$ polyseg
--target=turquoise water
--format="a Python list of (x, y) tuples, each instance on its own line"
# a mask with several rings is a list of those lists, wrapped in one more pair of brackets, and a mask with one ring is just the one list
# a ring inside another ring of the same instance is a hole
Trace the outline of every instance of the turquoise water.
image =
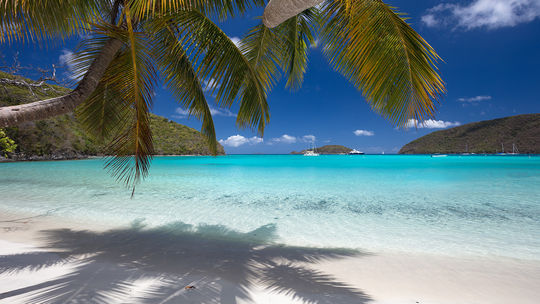
[(58, 216), (83, 221), (89, 226), (95, 222), (122, 225), (138, 220), (150, 226), (157, 226), (179, 221), (191, 225), (211, 224), (245, 232), (270, 224), (276, 227), (276, 242), (294, 245), (321, 246), (356, 248), (373, 252), (384, 251), (400, 251), (454, 255), (499, 256), (540, 260), (540, 157), (480, 156), (452, 156), (444, 158), (432, 158), (428, 156), (329, 156), (311, 157), (280, 155), (274, 156), (179, 157), (162, 157), (154, 159), (149, 178), (138, 187), (134, 198), (130, 200), (130, 190), (116, 183), (102, 168), (104, 161), (99, 159), (74, 161), (8, 163), (0, 164), (0, 209), (37, 214), (48, 212)]

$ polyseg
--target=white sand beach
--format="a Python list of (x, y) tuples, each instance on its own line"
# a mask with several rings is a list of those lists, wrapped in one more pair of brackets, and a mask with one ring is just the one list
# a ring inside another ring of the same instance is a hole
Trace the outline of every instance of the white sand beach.
[(305, 248), (259, 243), (237, 233), (229, 231), (216, 231), (213, 237), (203, 237), (197, 232), (182, 231), (182, 227), (167, 229), (149, 229), (134, 227), (94, 227), (90, 230), (83, 224), (47, 216), (27, 218), (23, 215), (3, 212), (0, 217), (0, 303), (329, 303), (368, 303), (479, 304), (538, 303), (540, 296), (540, 262), (502, 258), (459, 257), (395, 253), (383, 253), (324, 248)]

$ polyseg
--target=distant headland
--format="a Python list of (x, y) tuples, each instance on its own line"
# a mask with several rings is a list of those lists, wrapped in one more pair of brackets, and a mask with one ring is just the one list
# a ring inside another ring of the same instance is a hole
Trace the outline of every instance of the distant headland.
[[(326, 145), (321, 147), (315, 148), (316, 152), (322, 154), (326, 154), (330, 155), (337, 154), (347, 154), (353, 150), (353, 149), (340, 145)], [(294, 151), (289, 154), (303, 154), (308, 150), (312, 150), (310, 149), (305, 149), (307, 150), (298, 151)]]
[(415, 140), (402, 147), (398, 154), (428, 154), (439, 153), (448, 154), (471, 153), (487, 153), (489, 154), (507, 152), (505, 153), (540, 154), (540, 114), (525, 114), (490, 120), (471, 123), (465, 125), (431, 133)]
[[(26, 123), (13, 127), (4, 128), (7, 136), (13, 140), (17, 146), (15, 153), (7, 153), (8, 158), (4, 157), (4, 153), (0, 153), (0, 161), (46, 160), (80, 159), (104, 154), (104, 147), (92, 140), (78, 120), (76, 114), (67, 114), (45, 120)], [(189, 127), (179, 124), (164, 117), (150, 114), (150, 125), (154, 139), (154, 148), (157, 155), (209, 155), (210, 151), (203, 135), (198, 131)], [(25, 87), (3, 82), (0, 86), (1, 91), (0, 97), (0, 106), (6, 106), (27, 103), (40, 99), (59, 96), (70, 90), (53, 84), (46, 90), (34, 90), (33, 94)], [(7, 73), (0, 72), (0, 79), (18, 79), (17, 77)], [(218, 143), (218, 154), (225, 154), (223, 146)], [(31, 79), (21, 78), (28, 83), (34, 83)]]

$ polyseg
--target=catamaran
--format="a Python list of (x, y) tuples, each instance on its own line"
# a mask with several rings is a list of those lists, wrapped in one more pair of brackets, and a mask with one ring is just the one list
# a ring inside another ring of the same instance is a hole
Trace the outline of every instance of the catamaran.
[(314, 141), (312, 141), (311, 150), (308, 150), (302, 155), (307, 156), (318, 156), (321, 154), (317, 153), (316, 154), (316, 149), (314, 143)]

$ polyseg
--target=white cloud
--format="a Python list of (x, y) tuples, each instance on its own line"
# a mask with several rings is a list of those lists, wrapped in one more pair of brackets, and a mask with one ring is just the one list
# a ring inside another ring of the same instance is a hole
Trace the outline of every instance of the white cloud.
[(210, 107), (210, 111), (212, 116), (219, 116), (232, 117), (236, 117), (237, 115), (229, 110), (230, 109), (222, 108), (218, 108)]
[(422, 22), (424, 22), (427, 26), (432, 27), (438, 26), (439, 22), (435, 17), (433, 14), (428, 14), (421, 17)]
[(302, 138), (303, 141), (306, 142), (315, 142), (316, 140), (316, 136), (312, 135), (304, 135)]
[(255, 137), (247, 138), (241, 135), (233, 135), (224, 140), (223, 139), (219, 140), (219, 143), (225, 146), (233, 147), (237, 147), (241, 146), (245, 144), (250, 144), (252, 145), (261, 143), (264, 141), (262, 138), (254, 136)]
[(405, 126), (407, 128), (417, 128), (422, 129), (420, 128), (433, 129), (441, 129), (458, 126), (462, 124), (458, 122), (450, 122), (439, 120), (431, 120), (433, 119), (426, 120), (422, 122), (419, 122), (415, 119), (410, 119)]
[(481, 101), (491, 100), (492, 98), (491, 96), (483, 95), (478, 95), (480, 96), (471, 97), (467, 97), (459, 98), (458, 101), (460, 102), (475, 103)]
[(287, 143), (289, 144), (298, 142), (296, 137), (285, 134), (278, 138), (273, 138), (272, 141), (278, 143)]
[(62, 65), (70, 66), (74, 57), (74, 53), (72, 51), (65, 49), (64, 48), (61, 52), (61, 54), (59, 57), (59, 63)]
[(357, 136), (373, 136), (376, 134), (372, 131), (364, 130), (355, 130), (353, 133)]
[(531, 22), (540, 16), (540, 0), (475, 0), (467, 5), (452, 4), (446, 3), (440, 4), (428, 10), (426, 14), (422, 17), (422, 21), (428, 26), (432, 27), (437, 26), (449, 26), (466, 29), (485, 28), (492, 29), (515, 26), (521, 23)]

